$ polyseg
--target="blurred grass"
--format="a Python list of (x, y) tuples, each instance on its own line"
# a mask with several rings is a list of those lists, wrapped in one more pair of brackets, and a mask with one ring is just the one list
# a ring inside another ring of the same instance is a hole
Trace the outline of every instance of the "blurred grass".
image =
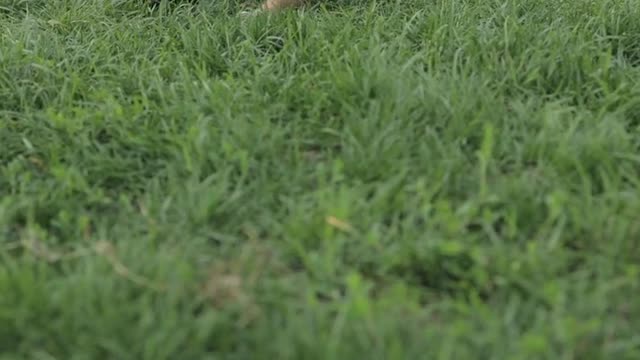
[(637, 0), (379, 1), (338, 1), (268, 17), (242, 18), (236, 14), (248, 4), (220, 1), (162, 7), (152, 11), (140, 2), (84, 0), (0, 0), (0, 359), (464, 359), (636, 359), (640, 357), (640, 304), (635, 299), (640, 287), (640, 179), (640, 4)]

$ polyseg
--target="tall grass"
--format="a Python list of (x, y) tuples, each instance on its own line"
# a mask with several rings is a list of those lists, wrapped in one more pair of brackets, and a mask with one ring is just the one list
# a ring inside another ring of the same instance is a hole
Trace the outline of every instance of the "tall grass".
[(155, 9), (136, 1), (63, 0), (53, 1), (0, 0), (0, 359), (635, 359), (640, 357), (640, 220), (640, 21), (638, 0), (478, 0), (336, 1), (270, 16), (241, 17), (238, 11), (256, 3), (202, 0), (197, 5), (166, 3)]

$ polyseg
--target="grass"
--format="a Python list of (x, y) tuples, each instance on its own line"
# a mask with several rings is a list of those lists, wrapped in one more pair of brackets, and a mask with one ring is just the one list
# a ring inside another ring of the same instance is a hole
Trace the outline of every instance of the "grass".
[(154, 11), (136, 1), (62, 0), (0, 0), (0, 359), (639, 359), (640, 351), (640, 93), (640, 2), (636, 0), (475, 0), (337, 1), (275, 16), (240, 17), (241, 2), (201, 0), (196, 6), (164, 6)]

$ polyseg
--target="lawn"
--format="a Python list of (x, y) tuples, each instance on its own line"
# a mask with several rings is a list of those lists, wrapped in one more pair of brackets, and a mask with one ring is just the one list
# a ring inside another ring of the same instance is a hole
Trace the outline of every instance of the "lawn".
[(165, 4), (153, 11), (140, 0), (0, 0), (0, 359), (66, 360), (259, 359), (640, 359), (640, 0), (337, 0), (271, 16), (239, 16), (246, 4), (232, 0), (202, 0), (196, 5)]

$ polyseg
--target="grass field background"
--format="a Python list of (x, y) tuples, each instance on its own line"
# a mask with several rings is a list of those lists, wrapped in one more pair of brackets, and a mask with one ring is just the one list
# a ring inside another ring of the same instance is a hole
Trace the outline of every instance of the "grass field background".
[(59, 0), (0, 0), (0, 359), (199, 359), (639, 359), (640, 351), (640, 2), (636, 0), (476, 0), (334, 1), (272, 16), (242, 17), (238, 14), (248, 3), (202, 0), (195, 6), (164, 6), (152, 12), (139, 1)]

